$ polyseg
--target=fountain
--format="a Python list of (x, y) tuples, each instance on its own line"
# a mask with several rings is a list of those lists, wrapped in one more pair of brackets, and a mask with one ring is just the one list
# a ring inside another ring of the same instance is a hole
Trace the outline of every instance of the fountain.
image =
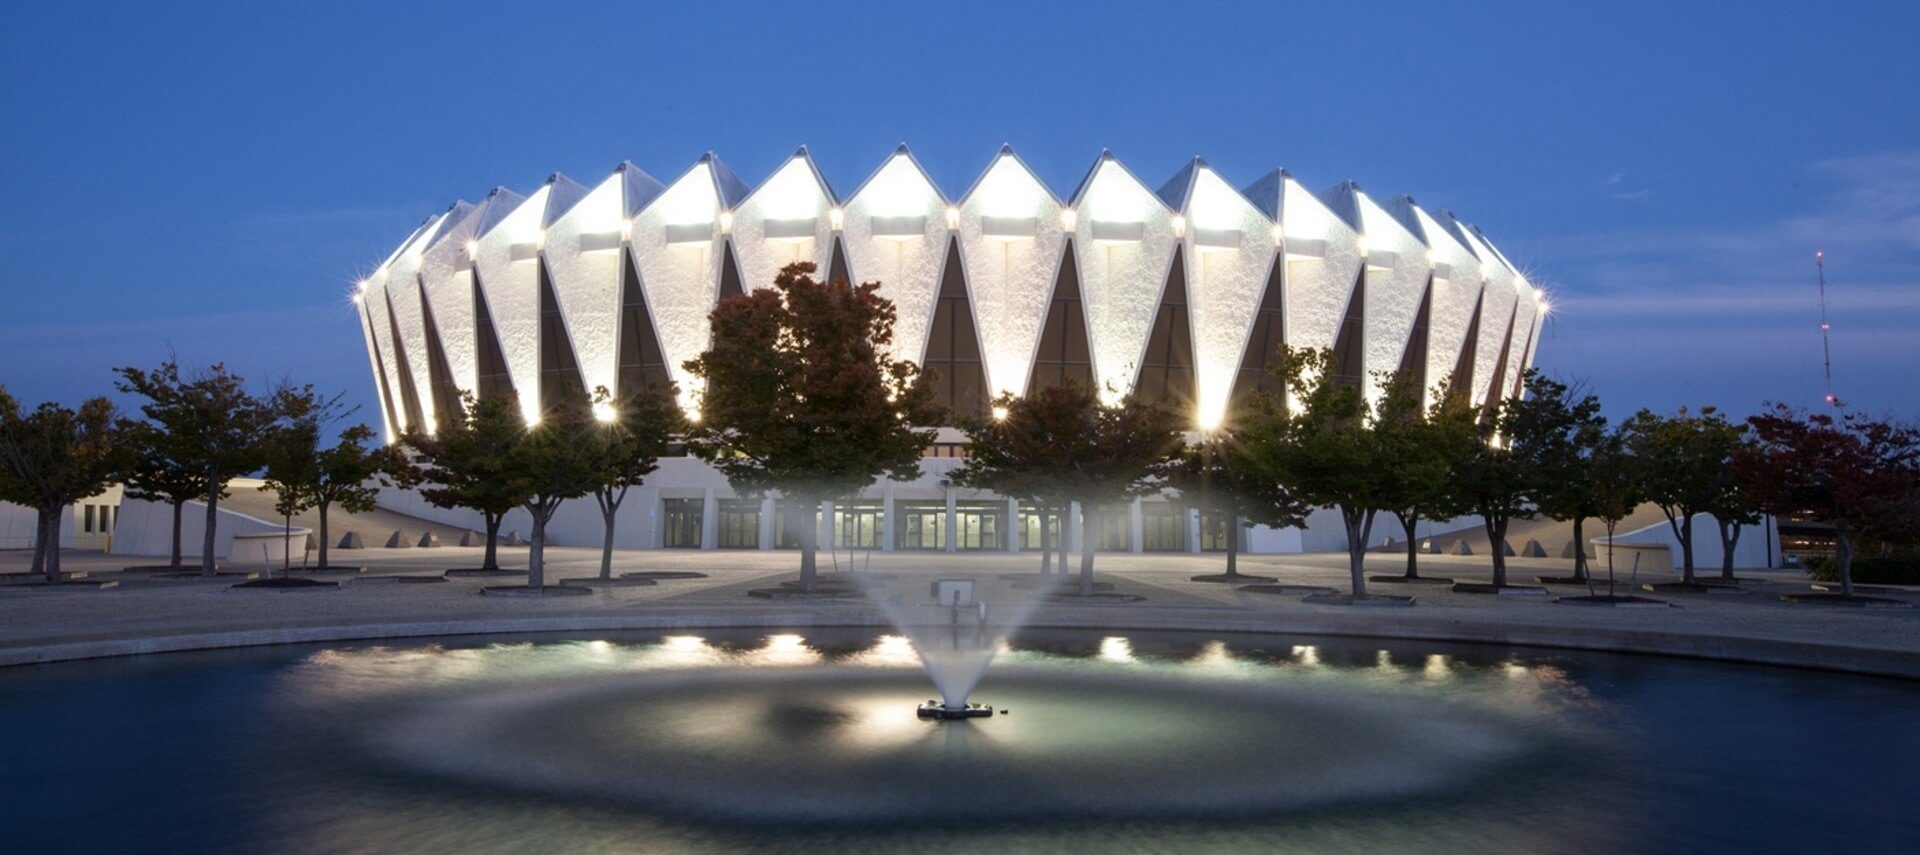
[(978, 596), (980, 579), (943, 577), (930, 583), (931, 603), (908, 607), (904, 596), (890, 593), (880, 579), (862, 579), (863, 589), (897, 631), (906, 637), (941, 696), (918, 705), (916, 713), (919, 718), (936, 721), (956, 721), (993, 717), (995, 710), (991, 705), (970, 701), (971, 695), (1012, 633), (1020, 627), (1040, 600), (1043, 591), (1010, 589), (1014, 596), (995, 607)]

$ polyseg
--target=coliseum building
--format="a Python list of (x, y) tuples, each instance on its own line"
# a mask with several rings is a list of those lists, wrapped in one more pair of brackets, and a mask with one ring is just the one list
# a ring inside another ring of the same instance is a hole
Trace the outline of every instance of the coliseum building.
[[(625, 162), (591, 189), (557, 173), (527, 196), (497, 187), (477, 203), (461, 201), (423, 223), (358, 287), (355, 298), (389, 441), (409, 427), (433, 431), (468, 389), (483, 395), (517, 392), (530, 420), (559, 389), (604, 387), (619, 392), (674, 380), (691, 411), (695, 384), (680, 366), (707, 346), (707, 315), (718, 299), (765, 284), (787, 263), (806, 260), (847, 281), (876, 281), (897, 307), (896, 352), (939, 371), (941, 403), (977, 412), (996, 394), (1042, 388), (1064, 379), (1175, 401), (1201, 430), (1219, 424), (1235, 395), (1274, 383), (1263, 367), (1280, 343), (1335, 350), (1338, 372), (1378, 396), (1375, 372), (1399, 370), (1470, 392), (1477, 403), (1517, 393), (1546, 315), (1544, 297), (1480, 231), (1446, 211), (1427, 212), (1405, 195), (1380, 203), (1349, 181), (1317, 194), (1280, 169), (1239, 190), (1201, 159), (1190, 161), (1156, 191), (1104, 152), (1068, 199), (1058, 197), (1007, 147), (957, 200), (947, 197), (903, 145), (850, 194), (838, 196), (803, 148), (754, 189), (709, 153), (668, 185)], [(956, 432), (945, 430), (914, 483), (875, 483), (862, 498), (822, 513), (823, 544), (874, 549), (1016, 549), (1036, 540), (1038, 523), (1006, 499), (952, 488), (943, 477), (963, 452)], [(622, 514), (622, 545), (699, 548), (777, 548), (791, 541), (775, 499), (738, 498), (719, 475), (695, 459), (669, 459)], [(1161, 501), (1145, 500), (1091, 535), (1104, 550), (1192, 551), (1222, 547), (1228, 526)], [(587, 504), (563, 511), (551, 533), (558, 543), (597, 544), (598, 513)], [(1311, 527), (1240, 535), (1252, 552), (1319, 548)], [(469, 520), (395, 492), (388, 502), (459, 525)]]

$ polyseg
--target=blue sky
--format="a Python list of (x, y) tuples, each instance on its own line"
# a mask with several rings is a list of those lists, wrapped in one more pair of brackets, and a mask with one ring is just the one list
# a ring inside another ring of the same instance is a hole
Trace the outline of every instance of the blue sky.
[(624, 158), (667, 180), (711, 148), (754, 183), (804, 142), (837, 188), (847, 192), (903, 140), (955, 196), (1007, 141), (1064, 195), (1104, 146), (1155, 185), (1197, 153), (1240, 184), (1282, 165), (1316, 189), (1351, 178), (1380, 199), (1403, 193), (1476, 222), (1555, 295), (1540, 367), (1599, 392), (1613, 415), (1711, 402), (1744, 413), (1768, 398), (1814, 404), (1822, 393), (1812, 252), (1827, 250), (1838, 392), (1858, 408), (1920, 416), (1920, 49), (1920, 4), (1553, 4), (1174, 4), (1079, 3), (849, 4), (495, 4), (469, 3), (132, 4), (12, 3), (0, 27), (0, 171), (8, 197), (0, 215), (0, 381), (22, 398), (72, 400), (109, 390), (114, 365), (157, 363), (172, 346), (189, 362), (223, 361), (261, 380), (282, 375), (348, 393), (374, 418), (372, 381), (346, 291), (424, 217), (500, 183), (525, 192), (556, 170), (592, 185)]

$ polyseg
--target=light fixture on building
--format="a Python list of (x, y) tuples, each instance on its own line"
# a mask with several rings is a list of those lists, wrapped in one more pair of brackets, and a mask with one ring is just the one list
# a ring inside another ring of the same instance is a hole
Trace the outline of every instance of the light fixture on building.
[(1077, 213), (1071, 208), (1063, 208), (1061, 212), (1061, 219), (1063, 231), (1070, 233), (1074, 231), (1077, 223)]
[(842, 229), (844, 225), (844, 210), (838, 207), (834, 207), (829, 210), (829, 215), (831, 226), (834, 230), (838, 231)]
[(946, 221), (949, 229), (956, 229), (959, 224), (959, 211), (957, 207), (952, 206), (948, 206), (946, 210)]

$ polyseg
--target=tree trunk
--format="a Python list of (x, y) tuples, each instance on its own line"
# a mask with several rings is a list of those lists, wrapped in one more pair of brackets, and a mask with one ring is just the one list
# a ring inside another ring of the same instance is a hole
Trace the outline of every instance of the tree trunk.
[(1574, 559), (1574, 572), (1573, 577), (1576, 582), (1584, 583), (1588, 578), (1588, 570), (1585, 553), (1585, 545), (1583, 531), (1584, 517), (1576, 515), (1572, 521), (1573, 525), (1572, 536), (1575, 554)]
[(1741, 534), (1742, 527), (1737, 523), (1720, 522), (1718, 525), (1723, 549), (1721, 575), (1723, 579), (1731, 581), (1735, 578), (1734, 567), (1734, 552)]
[(57, 507), (50, 512), (43, 512), (46, 520), (45, 555), (45, 578), (48, 583), (58, 583), (62, 580), (60, 543), (62, 523), (61, 508)]
[[(283, 515), (283, 578), (290, 577), (291, 565), (291, 513)], [(270, 567), (268, 573), (270, 577)]]
[(1683, 561), (1683, 583), (1692, 584), (1696, 582), (1693, 548), (1693, 513), (1686, 513), (1681, 518), (1680, 533)]
[(497, 551), (498, 532), (504, 515), (487, 513), (483, 514), (486, 531), (486, 541), (482, 567), (483, 570), (498, 570)]
[(215, 553), (217, 530), (218, 499), (224, 482), (216, 470), (210, 478), (210, 487), (207, 495), (205, 524), (203, 533), (202, 574), (210, 577), (216, 574)]
[(1240, 530), (1240, 517), (1236, 515), (1230, 515), (1226, 541), (1226, 577), (1230, 579), (1237, 578), (1238, 534)]
[(1352, 595), (1360, 598), (1367, 595), (1364, 566), (1365, 546), (1371, 515), (1365, 511), (1341, 507), (1341, 512), (1347, 535)]
[(1410, 581), (1418, 579), (1418, 569), (1417, 565), (1418, 545), (1416, 533), (1419, 515), (1411, 513), (1396, 514), (1402, 526), (1407, 539), (1407, 554), (1406, 569), (1403, 577)]
[(330, 502), (322, 501), (317, 506), (319, 529), (318, 559), (317, 568), (321, 570), (329, 569), (329, 529), (328, 514)]
[(532, 519), (532, 526), (530, 540), (528, 587), (537, 592), (542, 591), (544, 587), (544, 559), (545, 529), (550, 512), (544, 514), (538, 509), (530, 508)]
[(1607, 554), (1608, 584), (1608, 597), (1615, 596), (1614, 544), (1613, 540), (1617, 524), (1616, 520), (1607, 520), (1605, 524), (1608, 544)]
[(803, 507), (804, 525), (800, 527), (801, 564), (799, 581), (801, 591), (808, 593), (816, 592), (818, 588), (817, 557), (818, 526), (817, 514), (818, 502)]
[(603, 542), (599, 579), (610, 580), (612, 559), (616, 529), (616, 520), (619, 502), (604, 494), (600, 499), (604, 525)]
[(1039, 518), (1040, 522), (1039, 529), (1041, 559), (1040, 568), (1041, 575), (1048, 575), (1051, 571), (1052, 566), (1053, 548), (1050, 525), (1055, 516), (1049, 507), (1040, 511)]
[(1854, 590), (1851, 575), (1851, 569), (1855, 548), (1853, 535), (1840, 531), (1836, 531), (1835, 556), (1835, 566), (1844, 597), (1854, 597)]
[(45, 573), (48, 550), (47, 551), (47, 533), (49, 525), (49, 518), (44, 508), (36, 508), (34, 549), (30, 574), (39, 575)]
[(1504, 517), (1483, 517), (1484, 525), (1489, 536), (1493, 570), (1492, 583), (1496, 589), (1507, 587), (1506, 568), (1504, 550), (1508, 520)]
[(170, 566), (175, 569), (180, 569), (183, 565), (182, 533), (183, 525), (183, 514), (185, 499), (175, 499), (172, 503), (172, 520)]
[(1095, 546), (1095, 539), (1092, 534), (1095, 513), (1083, 504), (1081, 514), (1082, 536), (1082, 551), (1079, 584), (1078, 589), (1081, 596), (1090, 596), (1093, 592), (1093, 577)]

